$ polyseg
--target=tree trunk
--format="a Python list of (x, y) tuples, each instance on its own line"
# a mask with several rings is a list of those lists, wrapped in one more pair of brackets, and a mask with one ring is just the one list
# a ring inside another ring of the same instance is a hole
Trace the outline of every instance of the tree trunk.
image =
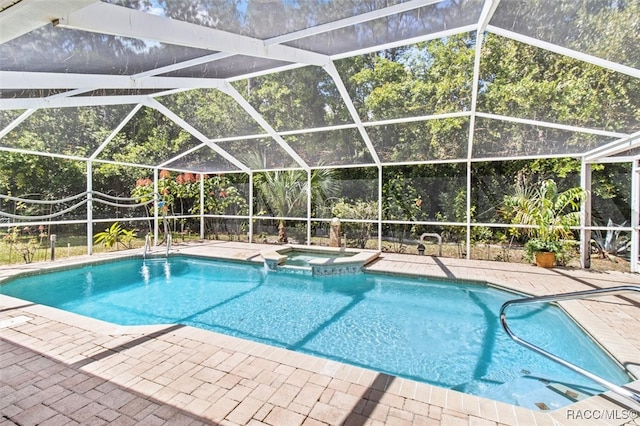
[(278, 227), (278, 242), (281, 243), (288, 243), (288, 241), (284, 220), (281, 220)]

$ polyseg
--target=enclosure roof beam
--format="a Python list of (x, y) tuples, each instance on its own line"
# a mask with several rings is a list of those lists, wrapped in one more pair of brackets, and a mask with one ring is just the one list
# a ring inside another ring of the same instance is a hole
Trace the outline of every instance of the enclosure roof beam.
[(68, 14), (78, 10), (98, 1), (96, 0), (20, 0), (0, 12), (0, 44), (12, 40), (48, 24), (61, 14)]
[(486, 0), (484, 4), (483, 9), (479, 18), (478, 23), (478, 32), (484, 32), (489, 24), (497, 8), (500, 3), (500, 0)]
[(112, 35), (148, 40), (175, 45), (250, 56), (311, 65), (322, 66), (330, 60), (327, 56), (304, 50), (282, 45), (266, 45), (263, 40), (253, 38), (166, 17), (152, 15), (148, 13), (116, 5), (99, 2), (82, 9), (66, 14), (62, 14), (54, 24), (61, 27)]
[(157, 110), (173, 121), (179, 126), (202, 142), (204, 143), (217, 153), (242, 171), (248, 172), (249, 170), (246, 166), (218, 145), (211, 142), (209, 138), (207, 137), (168, 108), (152, 98), (148, 98), (144, 105)]
[(629, 135), (625, 133), (614, 132), (602, 130), (555, 123), (541, 121), (537, 120), (520, 118), (481, 112), (476, 112), (475, 115), (479, 117), (523, 124), (552, 128), (563, 130), (597, 135), (614, 138), (627, 138)]
[(0, 110), (15, 110), (28, 109), (51, 108), (79, 107), (90, 106), (116, 105), (137, 104), (145, 101), (149, 97), (144, 95), (132, 95), (130, 96), (87, 96), (64, 98), (57, 98), (53, 99), (47, 98), (24, 98), (0, 99)]
[(212, 78), (164, 77), (151, 77), (137, 78), (129, 76), (100, 74), (60, 73), (9, 71), (0, 71), (0, 79), (3, 89), (65, 89), (88, 88), (113, 89), (159, 89), (182, 88), (186, 89), (203, 88), (219, 88), (224, 80)]
[(113, 139), (124, 127), (135, 115), (142, 107), (142, 104), (137, 104), (112, 132), (94, 152), (90, 157), (90, 161), (96, 159), (100, 154)]
[(633, 68), (619, 63), (613, 62), (590, 55), (561, 46), (530, 37), (522, 34), (491, 25), (487, 25), (487, 31), (530, 45), (537, 47), (562, 55), (601, 67), (633, 77), (640, 78), (640, 69)]
[(220, 90), (234, 99), (278, 144), (285, 150), (300, 167), (307, 171), (311, 170), (309, 166), (273, 128), (255, 108), (230, 84), (226, 83)]
[(380, 164), (380, 159), (364, 126), (342, 79), (334, 63), (332, 63), (324, 67), (325, 71), (331, 76), (352, 118), (357, 126), (359, 132), (376, 166)]
[(633, 148), (640, 147), (640, 131), (639, 131), (620, 139), (603, 146), (599, 147), (588, 152), (584, 156), (584, 162), (597, 162), (599, 159), (611, 156), (628, 150)]

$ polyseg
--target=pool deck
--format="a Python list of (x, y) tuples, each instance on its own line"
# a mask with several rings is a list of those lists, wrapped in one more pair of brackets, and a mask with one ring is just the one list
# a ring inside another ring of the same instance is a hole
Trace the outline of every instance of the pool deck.
[[(0, 295), (0, 425), (124, 425), (197, 424), (294, 426), (299, 425), (591, 425), (640, 424), (640, 420), (611, 393), (592, 397), (551, 412), (535, 411), (270, 346), (181, 325), (122, 327)], [(640, 274), (538, 268), (528, 265), (384, 253), (366, 269), (373, 271), (432, 276), (465, 281), (485, 281), (520, 292), (539, 295), (608, 287), (626, 284), (640, 285)], [(636, 377), (640, 377), (640, 295), (634, 293), (588, 300), (562, 302), (563, 308)], [(171, 252), (240, 260), (255, 258), (267, 245), (209, 241), (205, 243), (176, 245)], [(132, 253), (120, 252), (1, 268), (0, 280), (19, 273), (125, 256)], [(629, 385), (640, 390), (640, 380)]]

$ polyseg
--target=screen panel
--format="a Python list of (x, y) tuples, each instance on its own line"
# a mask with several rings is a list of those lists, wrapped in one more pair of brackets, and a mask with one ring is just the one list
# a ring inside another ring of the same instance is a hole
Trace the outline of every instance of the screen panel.
[(271, 138), (259, 138), (257, 139), (248, 139), (232, 141), (218, 142), (217, 144), (248, 167), (253, 170), (285, 169), (292, 168), (299, 168), (300, 166), (276, 141)]
[(78, 156), (82, 157), (91, 155), (107, 138), (115, 129), (132, 109), (131, 105), (119, 105), (117, 106), (103, 106), (68, 108), (58, 108), (42, 109), (35, 112), (0, 140), (1, 146), (31, 150), (43, 152)]
[(262, 76), (232, 83), (240, 93), (245, 94), (248, 101), (276, 131), (298, 130), (353, 123), (352, 119), (340, 94), (331, 76), (319, 67), (310, 66), (281, 72), (276, 75)]
[(255, 73), (283, 66), (290, 65), (290, 63), (271, 59), (254, 57), (239, 55), (232, 55), (234, 56), (220, 58), (201, 64), (178, 69), (174, 71), (169, 72), (159, 75), (170, 77), (210, 78), (217, 78), (221, 79), (230, 78), (247, 74)]
[(608, 163), (604, 164), (592, 164), (592, 185), (591, 189), (592, 211), (592, 226), (630, 226), (631, 222), (631, 199), (632, 163)]
[(636, 78), (530, 45), (488, 33), (483, 44), (480, 65), (480, 88), (478, 95), (477, 111), (501, 115), (614, 132), (633, 132), (640, 128), (640, 80)]
[(478, 0), (459, 2), (442, 2), (415, 9), (327, 32), (307, 37), (287, 43), (288, 45), (328, 55), (335, 55), (354, 50), (358, 50), (386, 44), (414, 37), (420, 37), (455, 28), (476, 24), (481, 13), (483, 1)]
[(383, 168), (383, 220), (454, 222), (466, 222), (466, 163), (452, 163), (450, 164), (434, 164), (399, 166), (388, 166)]
[(592, 1), (556, 0), (512, 0), (500, 3), (490, 23), (493, 25), (561, 46), (632, 67), (640, 68), (640, 54), (636, 48), (640, 35), (640, 21), (636, 18), (640, 13), (640, 3), (632, 1)]
[[(378, 220), (378, 167), (359, 167), (358, 168), (324, 169), (313, 172), (331, 176), (331, 183), (322, 185), (328, 189), (324, 198), (317, 200), (312, 200), (312, 215), (317, 218), (329, 219), (336, 217), (341, 219)], [(354, 230), (359, 228), (355, 225), (346, 227)]]
[(158, 165), (192, 148), (197, 147), (201, 142), (154, 108), (142, 107), (126, 124), (97, 157), (103, 160), (119, 161), (149, 166)]
[(409, 117), (415, 117), (471, 110), (474, 54), (475, 50), (475, 33), (464, 33), (430, 41), (393, 48), (369, 54), (336, 61), (336, 66), (362, 121), (367, 122)]
[(344, 129), (328, 131), (298, 134), (284, 137), (285, 142), (287, 142), (306, 163), (312, 167), (331, 166), (358, 164), (372, 164), (373, 160), (370, 153), (357, 129)]
[(164, 44), (153, 41), (101, 34), (47, 25), (17, 38), (0, 45), (0, 70), (9, 71), (76, 73), (124, 75), (131, 75), (187, 60), (210, 54), (212, 51), (174, 45)]
[(0, 110), (0, 131), (10, 124), (21, 115), (24, 111), (25, 110)]
[(229, 96), (216, 89), (196, 89), (155, 98), (160, 102), (210, 139), (261, 134), (265, 132), (259, 124), (234, 100)]
[(614, 141), (614, 138), (592, 134), (532, 125), (478, 117), (476, 121), (472, 153), (473, 158), (554, 155), (580, 154)]
[(236, 171), (239, 169), (225, 158), (207, 146), (202, 146), (202, 147), (188, 154), (167, 163), (164, 167), (203, 173), (222, 173), (227, 172)]
[(379, 0), (339, 1), (309, 0), (292, 2), (287, 0), (252, 1), (222, 0), (198, 0), (186, 2), (133, 2), (126, 0), (102, 0), (110, 3), (141, 10), (155, 15), (167, 17), (260, 39), (267, 39), (301, 30), (401, 3), (408, 0)]
[(456, 159), (463, 159), (467, 157), (469, 133), (469, 117), (464, 117), (444, 119), (437, 119), (414, 122), (400, 123), (366, 127), (367, 132), (381, 161), (387, 163)]

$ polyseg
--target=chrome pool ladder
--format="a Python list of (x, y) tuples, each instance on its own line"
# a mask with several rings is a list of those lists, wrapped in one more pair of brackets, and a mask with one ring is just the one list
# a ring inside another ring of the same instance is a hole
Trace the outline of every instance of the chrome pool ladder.
[(151, 235), (149, 234), (147, 234), (145, 238), (145, 243), (143, 251), (143, 259), (146, 259), (146, 256), (151, 245)]
[(165, 257), (168, 257), (169, 252), (171, 247), (172, 239), (171, 235), (172, 234), (168, 233), (166, 235), (166, 241), (167, 245), (166, 246), (166, 250)]
[(507, 335), (517, 343), (537, 353), (582, 375), (587, 377), (613, 392), (634, 402), (640, 404), (640, 392), (634, 390), (627, 387), (615, 385), (605, 379), (579, 367), (515, 335), (507, 324), (506, 313), (507, 308), (513, 305), (518, 305), (561, 301), (582, 299), (597, 296), (613, 295), (628, 292), (640, 292), (640, 286), (636, 285), (625, 285), (607, 288), (582, 291), (540, 296), (528, 297), (520, 299), (509, 300), (503, 304), (500, 310), (500, 322)]

